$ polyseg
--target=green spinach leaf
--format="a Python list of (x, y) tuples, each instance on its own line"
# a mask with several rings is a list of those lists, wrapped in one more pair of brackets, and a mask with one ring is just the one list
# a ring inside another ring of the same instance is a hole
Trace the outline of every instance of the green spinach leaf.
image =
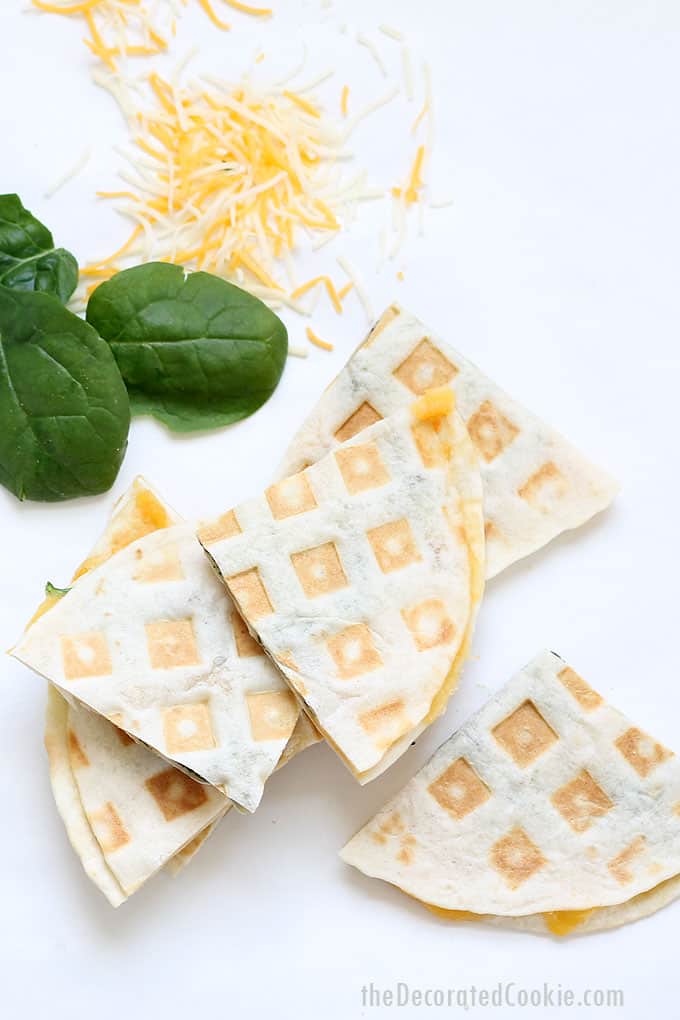
[(272, 395), (279, 381), (286, 361), (288, 344), (287, 331), (280, 319), (257, 298), (213, 275), (201, 271), (187, 275), (182, 267), (163, 263), (152, 263), (123, 271), (94, 291), (87, 308), (87, 320), (110, 344), (128, 389), (133, 413), (152, 415), (176, 432), (189, 432), (220, 427), (251, 415)]
[(60, 588), (56, 586), (51, 582), (48, 581), (45, 586), (45, 594), (46, 598), (51, 596), (60, 598), (71, 592), (71, 587), (64, 588)]
[(109, 347), (88, 324), (68, 311), (52, 295), (8, 290), (0, 285), (0, 482), (21, 499), (54, 501), (106, 491), (113, 485), (125, 452), (130, 419), (129, 403), (125, 387)]
[(24, 291), (42, 291), (52, 293), (64, 304), (70, 298), (78, 282), (78, 265), (74, 256), (63, 248), (55, 248), (51, 232), (24, 207), (17, 195), (0, 195), (0, 284), (12, 289)]

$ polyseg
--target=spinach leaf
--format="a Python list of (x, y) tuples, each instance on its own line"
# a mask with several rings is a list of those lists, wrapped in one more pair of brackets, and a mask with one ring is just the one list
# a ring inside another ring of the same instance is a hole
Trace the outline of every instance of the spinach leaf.
[(45, 586), (45, 597), (52, 597), (50, 596), (61, 598), (70, 592), (71, 588), (60, 588), (48, 581)]
[(163, 263), (152, 263), (123, 271), (94, 291), (87, 308), (87, 319), (110, 344), (128, 388), (133, 414), (151, 414), (177, 433), (220, 427), (251, 415), (271, 396), (281, 377), (287, 355), (287, 331), (280, 319), (257, 298), (211, 274), (198, 272), (186, 275), (182, 267)]
[(63, 248), (55, 248), (51, 232), (25, 209), (17, 195), (0, 195), (0, 284), (12, 289), (24, 291), (42, 291), (53, 293), (64, 304), (70, 298), (78, 282), (78, 265), (74, 256)]
[(0, 286), (0, 483), (21, 499), (55, 501), (107, 491), (114, 482), (125, 452), (130, 419), (129, 403), (124, 384), (109, 347), (88, 324), (68, 311), (50, 294), (15, 291)]

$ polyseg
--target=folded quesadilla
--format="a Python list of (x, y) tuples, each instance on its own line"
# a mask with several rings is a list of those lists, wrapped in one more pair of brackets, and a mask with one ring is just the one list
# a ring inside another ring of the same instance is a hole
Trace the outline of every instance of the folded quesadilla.
[[(48, 687), (45, 739), (54, 798), (71, 842), (87, 874), (113, 905), (118, 906), (164, 864), (174, 872), (188, 862), (232, 803), (209, 787), (188, 781), (183, 773), (173, 770), (187, 810), (167, 818), (151, 791), (155, 777), (169, 773), (167, 767), (156, 754), (133, 742), (112, 723), (68, 702), (51, 683)], [(180, 520), (143, 479), (136, 479), (114, 508), (106, 530), (86, 561), (77, 569), (74, 581), (136, 539)], [(49, 593), (33, 619), (37, 619), (55, 606), (64, 594), (51, 586)], [(120, 822), (118, 841), (112, 839), (111, 822), (115, 816)], [(90, 733), (95, 732), (98, 738), (94, 753), (88, 749)], [(151, 789), (145, 786), (145, 780), (152, 780)]]
[(198, 533), (249, 627), (274, 660), (318, 727), (362, 784), (380, 774), (445, 707), (464, 661), (483, 587), (484, 540), (478, 461), (463, 423), (453, 408), (453, 392), (446, 387), (429, 392), (408, 408), (368, 428), (302, 472), (269, 487), (264, 494), (241, 505)]
[(623, 924), (653, 912), (680, 894), (680, 764), (674, 755), (615, 710), (557, 655), (545, 651), (520, 672), (434, 754), (430, 762), (342, 849), (341, 858), (368, 875), (392, 883), (442, 917), (454, 920), (476, 920), (542, 933), (588, 932)]
[(387, 310), (335, 380), (329, 386), (293, 440), (280, 472), (284, 476), (298, 472), (344, 441), (406, 405), (429, 388), (449, 384), (479, 456), (484, 494), (487, 578), (493, 577), (512, 563), (537, 550), (565, 530), (575, 528), (609, 505), (618, 490), (614, 480), (597, 468), (556, 431), (521, 406), (466, 359), (438, 338), (413, 316), (394, 304)]

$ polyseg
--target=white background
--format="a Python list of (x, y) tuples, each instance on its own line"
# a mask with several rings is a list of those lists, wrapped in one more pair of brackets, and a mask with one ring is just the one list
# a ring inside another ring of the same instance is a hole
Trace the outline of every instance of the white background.
[[(333, 254), (349, 254), (364, 271), (377, 313), (395, 296), (530, 407), (557, 426), (622, 480), (624, 492), (611, 511), (490, 583), (463, 686), (443, 719), (382, 779), (362, 790), (325, 746), (308, 751), (273, 779), (254, 818), (232, 814), (179, 880), (159, 876), (115, 913), (85, 878), (53, 806), (42, 742), (44, 684), (9, 658), (3, 664), (0, 745), (3, 749), (0, 947), (0, 1014), (9, 1018), (230, 1017), (352, 1018), (391, 1011), (361, 1010), (360, 986), (494, 986), (497, 981), (625, 989), (627, 1017), (674, 1014), (680, 902), (645, 921), (607, 934), (558, 941), (442, 922), (396, 891), (350, 871), (335, 855), (340, 846), (422, 763), (459, 722), (543, 646), (557, 650), (621, 709), (666, 745), (680, 747), (677, 571), (680, 548), (678, 462), (678, 324), (680, 7), (675, 0), (474, 0), (309, 3), (274, 1), (278, 16), (264, 26), (234, 13), (232, 34), (217, 33), (193, 3), (180, 24), (174, 58), (200, 40), (196, 69), (237, 77), (260, 46), (273, 66), (295, 63), (303, 36), (312, 41), (307, 75), (334, 65), (338, 72), (322, 93), (334, 112), (346, 80), (354, 103), (378, 96), (387, 86), (368, 53), (351, 40), (357, 28), (374, 38), (397, 76), (400, 48), (375, 30), (383, 20), (405, 31), (414, 56), (427, 54), (433, 73), (437, 119), (433, 197), (455, 197), (453, 208), (429, 213), (425, 238), (413, 237), (396, 263), (374, 273), (378, 212), (370, 210), (322, 261), (340, 279)], [(127, 237), (127, 229), (93, 192), (117, 185), (115, 144), (125, 142), (125, 127), (112, 99), (90, 82), (80, 22), (20, 12), (20, 4), (5, 1), (0, 12), (0, 192), (15, 192), (82, 261), (105, 255)], [(366, 330), (365, 319), (355, 301), (340, 320), (320, 304), (313, 325), (337, 344), (333, 355), (313, 349), (307, 361), (291, 360), (274, 399), (251, 420), (213, 435), (178, 440), (152, 421), (135, 421), (116, 495), (141, 471), (186, 515), (222, 511), (268, 481), (293, 430)], [(40, 597), (45, 580), (64, 581), (103, 526), (113, 495), (61, 505), (20, 505), (4, 490), (0, 492), (0, 646), (11, 645)], [(394, 184), (407, 167), (408, 127), (418, 107), (401, 102), (359, 131), (354, 146), (377, 182)], [(87, 170), (48, 202), (43, 192), (90, 145), (94, 153)], [(287, 320), (294, 342), (305, 343), (301, 319)], [(423, 1016), (423, 1008), (395, 1010), (397, 1016)], [(538, 1016), (581, 1014), (545, 1009)]]

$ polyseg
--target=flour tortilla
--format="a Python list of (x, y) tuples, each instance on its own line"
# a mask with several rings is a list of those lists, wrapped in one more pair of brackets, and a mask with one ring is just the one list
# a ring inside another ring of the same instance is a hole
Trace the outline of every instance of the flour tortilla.
[(178, 524), (155, 531), (134, 542), (85, 575), (48, 613), (34, 623), (14, 651), (15, 656), (54, 683), (65, 694), (107, 718), (174, 764), (207, 782), (247, 810), (254, 811), (262, 795), (264, 784), (275, 768), (294, 729), (298, 714), (297, 706), (280, 675), (249, 635), (195, 538), (194, 525)]
[[(250, 628), (276, 662), (316, 724), (361, 783), (378, 776), (445, 707), (465, 657), (483, 585), (483, 531), (479, 469), (466, 429), (456, 412), (430, 415), (427, 397), (344, 444), (300, 474), (270, 487), (262, 496), (244, 503), (198, 533)], [(434, 396), (452, 407), (451, 391)]]
[(645, 916), (674, 899), (680, 891), (680, 764), (677, 758), (610, 706), (554, 653), (544, 652), (528, 665), (437, 751), (428, 764), (342, 849), (342, 858), (369, 876), (381, 878), (439, 912), (453, 912), (452, 919), (471, 919), (543, 933), (589, 932), (611, 927)]
[(293, 440), (280, 471), (281, 477), (296, 473), (366, 427), (404, 407), (425, 390), (433, 386), (450, 385), (455, 392), (458, 407), (479, 455), (483, 486), (486, 535), (486, 572), (489, 579), (516, 561), (537, 550), (567, 529), (578, 527), (610, 504), (619, 487), (606, 473), (596, 467), (557, 432), (511, 398), (476, 367), (398, 305), (390, 306), (335, 380), (328, 387)]

